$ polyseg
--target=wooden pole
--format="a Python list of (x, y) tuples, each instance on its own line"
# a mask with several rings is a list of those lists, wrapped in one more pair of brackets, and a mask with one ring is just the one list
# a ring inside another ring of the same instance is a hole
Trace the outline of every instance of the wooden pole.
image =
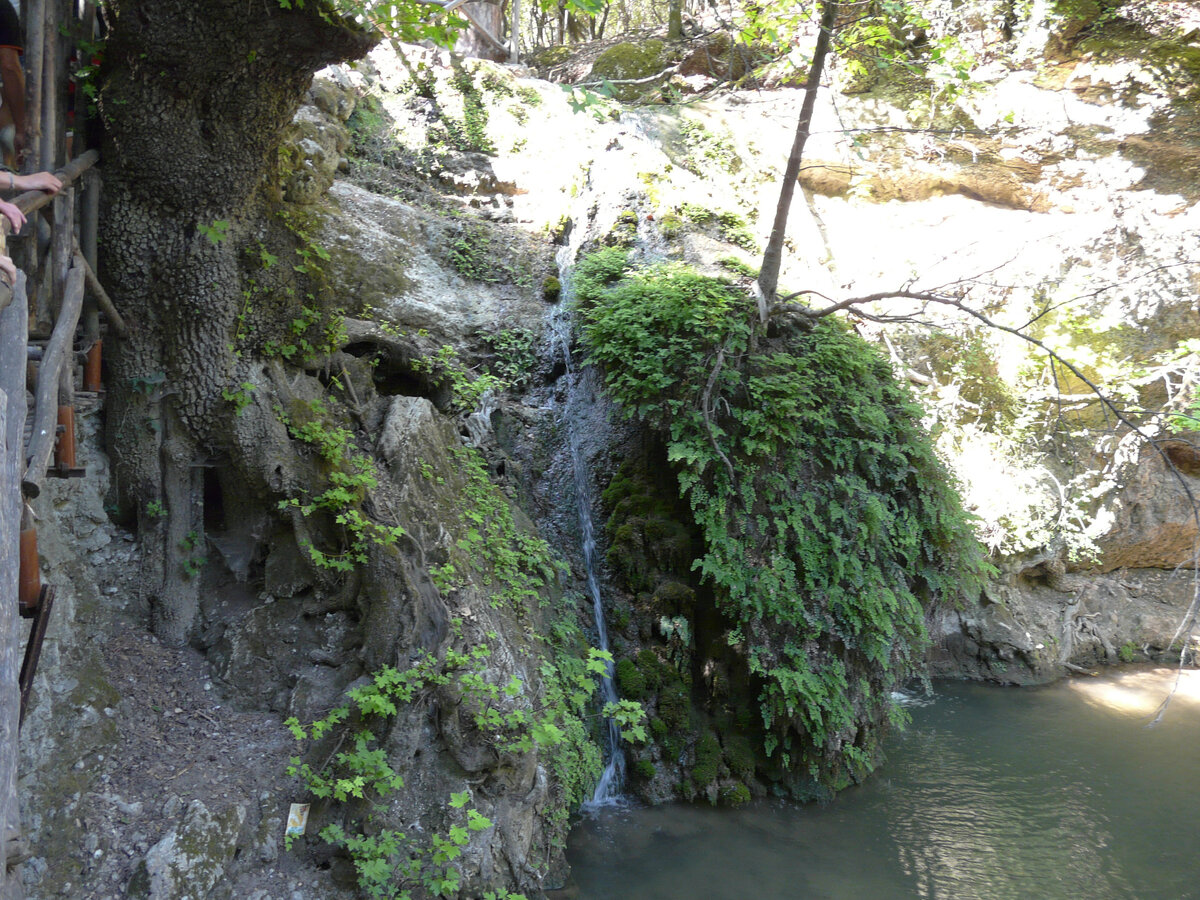
[(57, 96), (60, 87), (57, 80), (59, 70), (58, 59), (62, 43), (58, 32), (56, 16), (58, 9), (58, 0), (45, 0), (43, 7), (44, 23), (43, 27), (44, 49), (42, 64), (41, 125), (40, 143), (37, 154), (39, 170), (53, 170), (56, 166), (55, 152), (57, 145), (57, 137), (60, 126), (56, 119), (58, 107)]
[(41, 128), (41, 118), (45, 45), (45, 12), (46, 0), (23, 0), (23, 21), (25, 26), (26, 106), (26, 144), (27, 152), (22, 171), (27, 174), (37, 171), (40, 162)]
[(72, 259), (74, 236), (74, 186), (65, 186), (54, 199), (52, 241), (51, 246), (52, 292), (51, 308), (56, 318), (61, 304)]
[[(88, 98), (77, 86), (75, 97), (75, 152), (81, 152), (89, 148), (93, 135), (92, 118)], [(91, 44), (95, 42), (97, 17), (96, 3), (91, 0), (86, 0), (82, 13), (80, 34), (81, 40)], [(80, 66), (89, 66), (93, 63), (90, 55), (84, 56), (82, 46), (79, 61)], [(90, 261), (94, 268), (94, 259)]]
[[(77, 31), (77, 3), (73, 0), (58, 0), (57, 18), (59, 25), (54, 31), (58, 34), (57, 51), (55, 58), (56, 70), (55, 78), (56, 130), (54, 146), (54, 162), (69, 160), (71, 149), (68, 137), (69, 119), (69, 74), (70, 57)], [(64, 24), (68, 30), (69, 37), (63, 34), (60, 29)]]
[(83, 193), (80, 210), (80, 230), (79, 245), (83, 256), (94, 274), (97, 270), (98, 226), (102, 180), (99, 172), (91, 167), (82, 176)]
[[(119, 337), (124, 338), (128, 337), (128, 329), (122, 317), (117, 310), (112, 300), (100, 283), (93, 270), (85, 257), (80, 257), (83, 261), (86, 283), (88, 288), (109, 320), (110, 327), (116, 332)], [(80, 249), (77, 244), (75, 248), (78, 254)]]
[[(82, 185), (79, 210), (80, 228), (79, 242), (76, 246), (88, 267), (86, 273), (92, 299), (85, 301), (83, 335), (86, 344), (94, 344), (100, 337), (100, 318), (97, 292), (95, 288), (99, 283), (95, 276), (99, 206), (99, 174), (93, 169), (85, 173), (81, 180)], [(77, 145), (82, 140), (83, 130), (79, 123), (77, 110)], [(82, 99), (77, 97), (77, 105)]]
[(18, 734), (20, 715), (19, 675), (21, 662), (20, 642), (22, 634), (17, 608), (19, 584), (19, 541), (23, 504), (17, 487), (24, 465), (25, 389), (25, 359), (27, 340), (26, 282), (23, 273), (18, 272), (14, 303), (0, 313), (0, 485), (4, 486), (0, 493), (0, 827), (19, 832), (20, 820), (16, 789)]
[(509, 39), (510, 46), (509, 51), (509, 62), (516, 65), (519, 61), (520, 42), (521, 8), (521, 0), (511, 0), (511, 19)]
[(57, 418), (60, 371), (63, 364), (71, 364), (68, 358), (82, 306), (84, 279), (84, 270), (81, 264), (71, 268), (60, 314), (50, 339), (46, 346), (39, 371), (34, 408), (34, 425), (28, 451), (29, 461), (22, 480), (22, 490), (26, 497), (38, 497), (54, 447)]

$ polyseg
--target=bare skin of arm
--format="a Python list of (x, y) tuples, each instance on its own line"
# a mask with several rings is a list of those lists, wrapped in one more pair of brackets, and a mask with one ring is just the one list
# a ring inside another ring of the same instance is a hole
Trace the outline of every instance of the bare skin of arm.
[[(13, 175), (11, 187), (16, 190), (25, 191), (41, 190), (51, 194), (57, 193), (62, 187), (61, 181), (50, 172), (40, 172), (27, 175)], [(4, 183), (4, 175), (0, 172), (0, 191), (8, 187)]]
[(25, 79), (18, 52), (10, 47), (2, 47), (0, 51), (0, 76), (3, 80), (2, 94), (3, 104), (9, 108), (16, 128), (15, 145), (19, 157), (25, 146), (26, 111), (25, 106)]

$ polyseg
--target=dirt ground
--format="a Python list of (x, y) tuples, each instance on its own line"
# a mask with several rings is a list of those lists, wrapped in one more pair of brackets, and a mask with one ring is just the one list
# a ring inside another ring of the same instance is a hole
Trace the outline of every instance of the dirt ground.
[[(70, 498), (39, 526), (48, 550), (43, 580), (59, 586), (47, 647), (22, 735), (24, 760), (21, 775), (23, 825), (32, 855), (19, 872), (29, 899), (64, 897), (93, 900), (133, 897), (259, 900), (311, 900), (354, 896), (336, 885), (327, 866), (317, 867), (298, 849), (284, 850), (284, 827), (290, 803), (306, 801), (302, 788), (284, 771), (297, 746), (278, 716), (231, 701), (227, 688), (211, 677), (205, 657), (195, 649), (163, 647), (149, 630), (149, 610), (139, 598), (140, 562), (135, 537), (112, 524), (100, 511), (105, 461), (96, 448), (95, 434), (83, 434), (82, 460), (101, 476), (73, 483)], [(161, 858), (176, 834), (181, 845), (196, 822), (232, 823), (216, 838), (214, 828), (202, 829), (206, 850), (224, 873), (212, 891), (191, 891), (208, 880), (199, 870), (168, 889), (146, 864), (147, 854)]]

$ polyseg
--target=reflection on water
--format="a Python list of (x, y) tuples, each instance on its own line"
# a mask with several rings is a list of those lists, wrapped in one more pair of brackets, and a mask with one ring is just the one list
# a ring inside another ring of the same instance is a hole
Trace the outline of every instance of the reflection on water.
[(591, 900), (831, 898), (929, 898), (935, 900), (1200, 899), (1200, 673), (1185, 673), (1173, 703), (1158, 726), (1146, 727), (1176, 677), (1174, 671), (1142, 669), (1106, 678), (1080, 679), (1049, 687), (1019, 690), (955, 683), (939, 683), (934, 704), (910, 707), (913, 725), (890, 744), (889, 761), (873, 779), (825, 806), (764, 803), (733, 811), (681, 806), (611, 809), (585, 820), (573, 831), (568, 851), (574, 878), (564, 895)]

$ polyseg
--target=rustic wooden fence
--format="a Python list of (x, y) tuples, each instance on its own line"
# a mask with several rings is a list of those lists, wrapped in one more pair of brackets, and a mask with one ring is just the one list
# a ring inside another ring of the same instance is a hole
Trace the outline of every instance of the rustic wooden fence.
[[(111, 331), (124, 335), (126, 327), (95, 275), (100, 187), (97, 150), (87, 150), (71, 158), (68, 100), (71, 55), (80, 39), (93, 40), (96, 33), (96, 4), (74, 0), (20, 0), (24, 27), (27, 118), (25, 172), (54, 171), (64, 185), (56, 195), (34, 191), (10, 200), (29, 218), (20, 235), (15, 237), (6, 218), (0, 226), (0, 252), (12, 256), (19, 269), (15, 285), (0, 284), (0, 592), (0, 848), (0, 900), (21, 895), (20, 878), (14, 868), (28, 853), (21, 832), (17, 794), (17, 739), (41, 645), (53, 608), (54, 585), (42, 585), (36, 547), (36, 507), (47, 477), (82, 474), (74, 459), (75, 376), (77, 363), (87, 361), (83, 388), (99, 392), (99, 352), (102, 336), (101, 311)], [(83, 134), (87, 112), (82, 97), (77, 97), (73, 131)]]

